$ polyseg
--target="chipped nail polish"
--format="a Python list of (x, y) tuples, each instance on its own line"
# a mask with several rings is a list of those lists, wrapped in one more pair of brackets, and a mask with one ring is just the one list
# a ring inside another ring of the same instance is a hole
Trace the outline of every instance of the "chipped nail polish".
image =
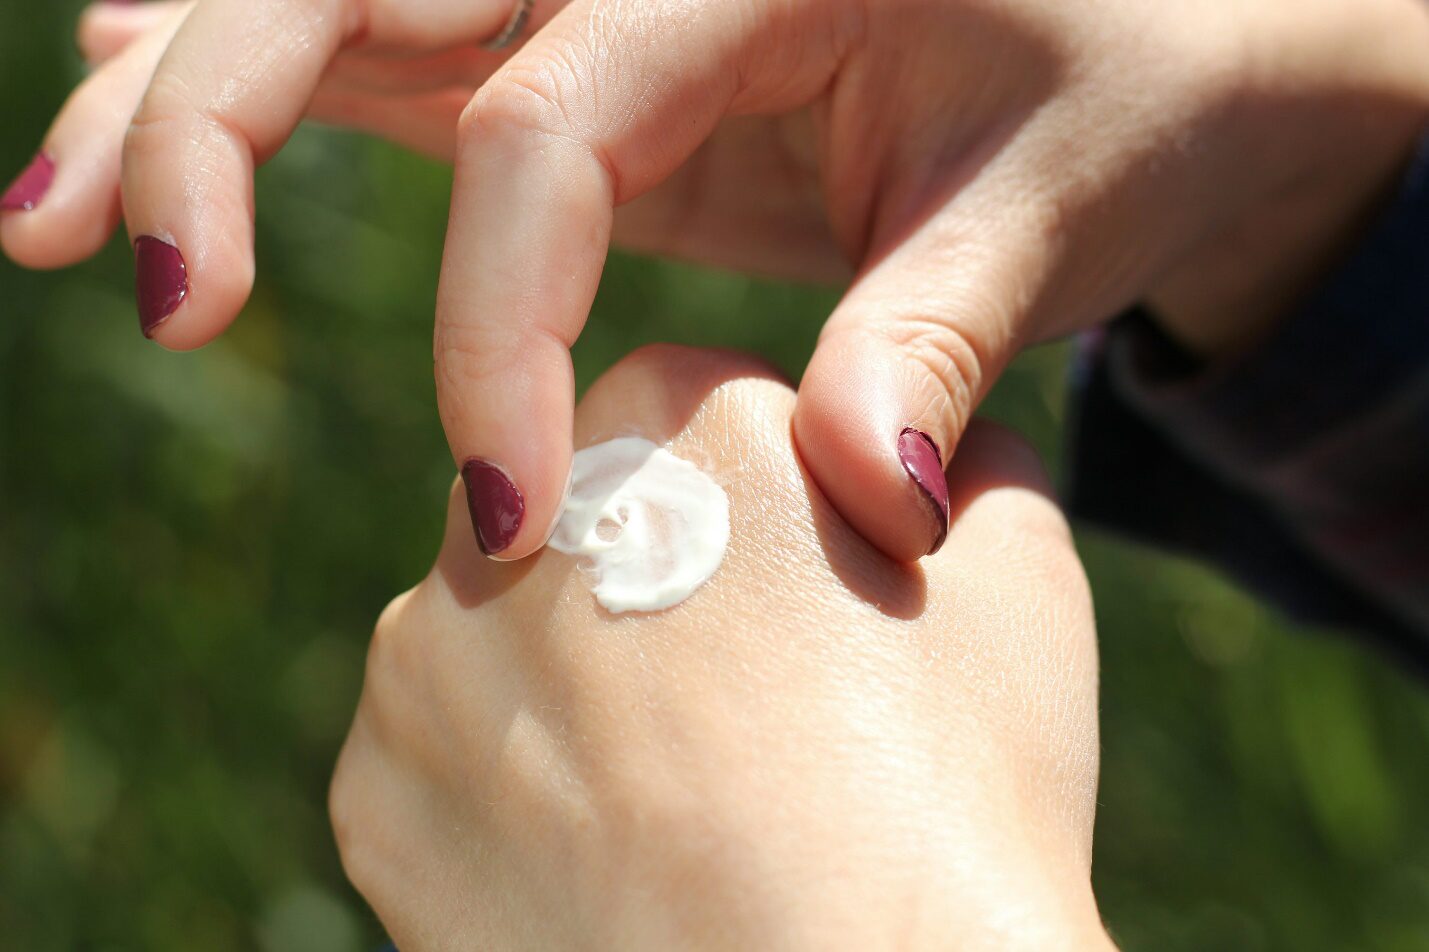
[(155, 329), (181, 305), (188, 293), (186, 266), (182, 255), (175, 246), (153, 236), (141, 236), (134, 243), (136, 262), (136, 296), (142, 332), (151, 338)]
[(927, 554), (936, 553), (942, 546), (946, 538), (949, 524), (949, 493), (940, 453), (936, 445), (928, 435), (908, 426), (900, 433), (897, 444), (899, 457), (906, 471), (913, 480), (930, 506), (930, 514), (936, 523), (934, 540)]
[(35, 209), (52, 184), (55, 172), (55, 166), (52, 159), (44, 153), (39, 153), (16, 179), (0, 198), (0, 209), (8, 211), (29, 211)]
[(461, 470), (474, 531), (481, 550), (489, 557), (498, 554), (510, 546), (520, 529), (524, 515), (524, 499), (521, 493), (501, 469), (491, 462), (478, 458), (473, 458), (466, 461)]

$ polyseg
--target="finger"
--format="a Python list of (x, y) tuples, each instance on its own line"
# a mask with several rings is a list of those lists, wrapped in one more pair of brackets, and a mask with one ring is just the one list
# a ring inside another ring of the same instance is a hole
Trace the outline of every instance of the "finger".
[(486, 553), (519, 559), (543, 544), (559, 514), (571, 463), (573, 380), (568, 350), (585, 322), (609, 245), (614, 205), (632, 199), (661, 182), (685, 161), (727, 112), (784, 110), (808, 102), (824, 88), (836, 67), (844, 25), (837, 16), (820, 17), (805, 29), (779, 29), (739, 14), (734, 4), (670, 5), (603, 4), (585, 0), (565, 9), (480, 90), (462, 119), (451, 218), (438, 297), (436, 356), (439, 407), (451, 447), (467, 478), (473, 527)]
[(150, 31), (170, 21), (177, 11), (192, 6), (185, 0), (157, 0), (141, 3), (118, 3), (110, 1), (91, 4), (82, 12), (77, 29), (77, 44), (87, 63), (94, 66), (107, 61)]
[[(475, 90), (508, 56), (465, 44), (433, 51), (396, 51), (388, 53), (375, 49), (347, 52), (335, 59), (324, 77), (324, 84), (341, 86), (349, 92), (398, 94), (434, 91), (461, 84)], [(110, 0), (90, 5), (81, 15), (77, 36), (78, 45), (87, 62), (94, 66), (107, 60), (154, 27), (168, 20), (176, 10), (193, 6), (191, 0), (153, 0), (149, 2), (120, 4)]]
[(133, 43), (88, 78), (69, 98), (47, 135), (35, 160), (0, 200), (0, 242), (9, 258), (30, 268), (59, 268), (86, 259), (98, 251), (115, 231), (120, 218), (119, 186), (120, 160), (127, 125), (159, 60), (187, 11), (170, 4), (168, 20)]
[(944, 470), (982, 397), (1019, 346), (1033, 292), (1044, 284), (1052, 253), (1044, 217), (1035, 206), (989, 184), (964, 194), (864, 271), (826, 325), (800, 386), (794, 429), (801, 455), (816, 481), (846, 520), (890, 557), (910, 562), (938, 550), (946, 539), (950, 509)]
[[(320, 122), (373, 134), (437, 159), (450, 161), (454, 151), (456, 121), (474, 90), (506, 59), (502, 54), (466, 47), (413, 56), (350, 53), (338, 56), (326, 74), (310, 109), (310, 116)], [(78, 38), (81, 50), (91, 64), (104, 63), (160, 23), (171, 22), (175, 12), (193, 6), (183, 0), (156, 0), (152, 2), (124, 4), (101, 2), (89, 6), (81, 16)]]
[(195, 7), (163, 57), (126, 137), (121, 184), (126, 221), (136, 252), (137, 295), (142, 330), (165, 346), (185, 350), (207, 343), (232, 321), (248, 297), (253, 281), (253, 169), (281, 146), (304, 114), (326, 68), (340, 49), (354, 40), (436, 49), (497, 32), (509, 14), (510, 0), (454, 4), (397, 0), (306, 0), (301, 4), (284, 0), (210, 0)]

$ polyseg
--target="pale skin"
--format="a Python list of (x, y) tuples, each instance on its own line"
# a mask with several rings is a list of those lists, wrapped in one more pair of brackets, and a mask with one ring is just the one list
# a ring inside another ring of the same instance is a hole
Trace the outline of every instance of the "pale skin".
[(368, 130), (455, 161), (453, 206), (436, 316), (436, 394), (455, 460), (495, 460), (524, 495), (525, 517), (502, 559), (536, 552), (559, 512), (572, 452), (573, 379), (567, 349), (585, 322), (609, 243), (785, 276), (850, 282), (799, 387), (793, 428), (803, 464), (843, 518), (891, 558), (918, 559), (939, 533), (893, 448), (903, 426), (921, 429), (949, 460), (976, 405), (1020, 347), (1101, 321), (1134, 301), (1149, 300), (1173, 335), (1211, 356), (1254, 343), (1348, 244), (1391, 184), (1429, 113), (1429, 9), (1419, 0), (1288, 0), (1149, 3), (1144, 0), (582, 0), (540, 0), (526, 45), (498, 55), (474, 47), (505, 24), (512, 0), (203, 0), (196, 4), (91, 8), (80, 33), (88, 54), (104, 64), (67, 105), (43, 144), (58, 166), (52, 190), (34, 211), (4, 215), (0, 241), (15, 260), (41, 268), (70, 264), (95, 251), (124, 213), (129, 236), (156, 235), (185, 250), (190, 294), (153, 335), (164, 347), (193, 348), (220, 334), (242, 307), (253, 281), (252, 174), (306, 114)]
[[(1135, 300), (1150, 300), (1172, 334), (1212, 357), (1253, 343), (1353, 238), (1395, 176), (1429, 112), (1429, 23), (1421, 0), (1212, 0), (1184, 4), (1120, 0), (554, 0), (539, 2), (530, 40), (503, 55), (473, 49), (505, 23), (512, 0), (207, 0), (89, 10), (80, 36), (97, 70), (68, 103), (43, 143), (57, 176), (37, 207), (0, 218), (0, 244), (22, 265), (60, 267), (91, 255), (117, 226), (179, 243), (188, 259), (189, 296), (154, 333), (161, 345), (184, 350), (212, 340), (238, 314), (254, 281), (252, 174), (305, 115), (365, 129), (455, 162), (453, 213), (436, 317), (437, 394), (454, 459), (497, 459), (525, 493), (526, 519), (504, 559), (535, 553), (558, 512), (572, 447), (631, 427), (727, 464), (737, 532), (726, 568), (691, 601), (661, 616), (617, 621), (600, 614), (568, 562), (551, 553), (512, 567), (481, 560), (457, 497), (436, 571), (383, 616), (360, 709), (333, 788), (333, 814), (347, 869), (405, 949), (589, 947), (1092, 949), (1108, 947), (1087, 879), (1096, 772), (1095, 659), (1090, 604), (1064, 527), (1024, 449), (969, 422), (974, 407), (1021, 346), (1098, 322)], [(583, 325), (609, 243), (788, 277), (849, 282), (797, 394), (756, 366), (711, 356), (647, 352), (611, 373), (576, 413), (567, 349)], [(893, 452), (895, 434), (910, 424), (929, 434), (952, 464), (952, 523), (945, 549), (910, 569), (936, 532)]]
[(661, 614), (614, 617), (599, 608), (571, 558), (552, 551), (513, 565), (483, 559), (470, 533), (460, 489), (453, 491), (443, 548), (429, 577), (385, 611), (372, 644), (361, 702), (333, 782), (330, 807), (345, 868), (402, 950), (484, 949), (958, 950), (965, 952), (1083, 952), (1113, 948), (1098, 917), (1089, 879), (1098, 758), (1095, 630), (1087, 586), (1065, 525), (1034, 453), (1010, 432), (974, 423), (949, 474), (954, 517), (946, 546), (914, 567), (887, 558), (845, 524), (802, 467), (791, 435), (797, 396), (788, 384), (748, 357), (664, 347), (642, 350), (605, 374), (575, 412), (577, 446), (638, 432), (700, 462), (724, 484), (731, 500), (732, 542), (721, 571), (689, 600)]

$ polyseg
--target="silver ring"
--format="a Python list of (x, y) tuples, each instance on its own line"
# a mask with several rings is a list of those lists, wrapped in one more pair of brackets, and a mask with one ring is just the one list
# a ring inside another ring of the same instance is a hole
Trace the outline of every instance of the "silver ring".
[(502, 49), (509, 45), (522, 33), (528, 22), (533, 9), (535, 0), (516, 0), (516, 6), (507, 24), (497, 35), (481, 44), (482, 48), (489, 51), (494, 51)]

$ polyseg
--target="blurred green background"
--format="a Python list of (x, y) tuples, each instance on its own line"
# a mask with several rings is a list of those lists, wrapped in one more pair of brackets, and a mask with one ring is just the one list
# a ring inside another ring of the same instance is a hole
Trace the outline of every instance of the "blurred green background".
[[(381, 929), (342, 877), (324, 813), (326, 783), (359, 690), (366, 638), (384, 601), (422, 577), (437, 549), (451, 467), (434, 408), (430, 356), (431, 314), (449, 187), (448, 170), (355, 137), (309, 128), (259, 177), (258, 291), (232, 333), (196, 355), (169, 355), (141, 338), (132, 306), (129, 250), (117, 241), (97, 261), (61, 275), (31, 274), (0, 264), (0, 947), (17, 950), (108, 949), (316, 952), (373, 949)], [(1210, 572), (1083, 533), (1081, 544), (1097, 597), (1104, 659), (1104, 768), (1094, 877), (1111, 930), (1129, 952), (1303, 950), (1429, 951), (1429, 695), (1377, 658), (1317, 633), (1292, 630)], [(834, 295), (616, 256), (575, 359), (582, 386), (635, 345), (658, 339), (757, 350), (798, 375)], [(0, 171), (21, 169), (82, 69), (70, 40), (77, 3), (0, 5)], [(1055, 468), (1059, 453), (1064, 348), (1045, 348), (1021, 359), (990, 400), (987, 411), (1034, 438)]]

